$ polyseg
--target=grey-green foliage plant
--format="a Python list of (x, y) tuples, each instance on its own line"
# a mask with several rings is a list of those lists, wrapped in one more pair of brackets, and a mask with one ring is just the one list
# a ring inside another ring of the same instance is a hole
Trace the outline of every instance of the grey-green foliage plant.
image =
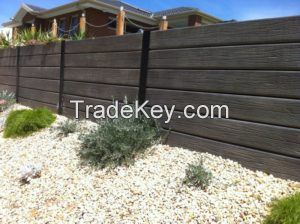
[(210, 185), (212, 178), (212, 173), (204, 168), (203, 164), (203, 160), (202, 159), (196, 164), (189, 164), (187, 169), (186, 170), (186, 175), (184, 179), (183, 183), (189, 186), (199, 187), (203, 190), (204, 190)]
[(15, 103), (15, 94), (6, 90), (2, 90), (4, 91), (0, 91), (0, 112), (5, 110), (10, 106)]
[(81, 137), (82, 143), (80, 155), (83, 159), (94, 165), (97, 165), (102, 168), (108, 167), (112, 168), (117, 166), (133, 164), (135, 157), (144, 153), (146, 149), (159, 142), (160, 140), (160, 128), (156, 120), (147, 118), (141, 115), (137, 118), (133, 117), (127, 119), (123, 118), (112, 119), (106, 120), (99, 124), (97, 128), (92, 132)]
[(73, 120), (67, 119), (67, 120), (59, 124), (59, 126), (57, 128), (59, 132), (65, 136), (67, 136), (72, 133), (75, 133), (77, 130), (78, 126), (78, 122), (77, 120)]

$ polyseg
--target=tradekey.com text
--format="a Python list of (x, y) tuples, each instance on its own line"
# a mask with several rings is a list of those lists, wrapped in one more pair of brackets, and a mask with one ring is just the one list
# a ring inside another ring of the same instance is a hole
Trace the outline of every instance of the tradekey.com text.
[[(149, 101), (145, 101), (141, 106), (137, 100), (131, 104), (123, 104), (118, 101), (114, 101), (114, 103), (108, 106), (100, 105), (87, 105), (84, 100), (70, 100), (70, 104), (75, 104), (75, 114), (76, 119), (79, 119), (79, 109), (81, 105), (85, 105), (85, 118), (89, 119), (91, 115), (96, 119), (115, 119), (121, 117), (127, 119), (134, 117), (137, 118), (142, 115), (148, 118), (160, 119), (164, 118), (164, 123), (169, 123), (174, 115), (176, 109), (175, 105), (168, 106), (164, 105), (149, 105)], [(201, 105), (197, 106), (191, 105), (186, 105), (183, 110), (183, 115), (177, 115), (178, 118), (183, 118), (192, 119), (196, 117), (201, 119), (212, 118), (229, 118), (229, 107), (226, 105)]]

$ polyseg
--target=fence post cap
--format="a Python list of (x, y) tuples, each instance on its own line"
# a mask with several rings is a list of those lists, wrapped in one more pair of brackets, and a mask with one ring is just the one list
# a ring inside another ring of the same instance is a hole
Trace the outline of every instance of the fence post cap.
[(163, 20), (167, 20), (167, 16), (163, 16), (162, 18)]
[(124, 7), (122, 5), (120, 8), (120, 11), (123, 11), (124, 9)]

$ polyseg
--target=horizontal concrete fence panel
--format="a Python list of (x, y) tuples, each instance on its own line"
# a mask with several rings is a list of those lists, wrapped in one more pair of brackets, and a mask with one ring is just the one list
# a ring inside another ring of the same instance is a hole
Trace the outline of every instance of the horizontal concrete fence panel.
[(20, 66), (23, 67), (23, 66), (26, 67), (59, 67), (60, 65), (60, 54), (55, 54), (57, 55), (34, 55), (28, 56), (30, 55), (24, 56), (20, 56)]
[(1, 58), (10, 57), (16, 57), (17, 55), (17, 49), (15, 48), (8, 48), (6, 49), (1, 49), (0, 52), (0, 61), (1, 59)]
[[(229, 108), (229, 112), (230, 118), (256, 122), (279, 125), (290, 127), (295, 127), (300, 128), (300, 100), (265, 97), (251, 96), (228, 94), (197, 92), (174, 90), (169, 90), (153, 89), (149, 88), (147, 91), (147, 96), (151, 103), (151, 104), (166, 105), (170, 107), (175, 104), (177, 109), (182, 111), (186, 105), (199, 105), (203, 104), (209, 107), (215, 105), (227, 105)], [(289, 112), (289, 116), (285, 116), (288, 110)], [(223, 109), (223, 118), (225, 115)], [(281, 116), (281, 120), (277, 118)]]
[(17, 57), (4, 57), (0, 58), (0, 67), (16, 67), (17, 63)]
[(192, 48), (182, 49), (160, 50), (155, 50), (150, 52), (149, 68), (163, 68), (186, 69), (232, 69), (275, 70), (300, 70), (300, 43), (293, 43), (291, 44), (275, 44), (265, 45), (235, 46)]
[(39, 90), (27, 88), (20, 87), (19, 94), (21, 95), (19, 96), (27, 99), (30, 100), (38, 101), (55, 105), (57, 105), (58, 100), (59, 98), (59, 94), (54, 92), (50, 92)]
[[(163, 129), (170, 130), (166, 144), (183, 147), (202, 152), (207, 152), (233, 159), (252, 169), (257, 169), (272, 173), (278, 176), (300, 180), (300, 16), (272, 19), (227, 23), (180, 29), (175, 29), (162, 32), (157, 31), (149, 33), (107, 37), (88, 40), (74, 41), (0, 50), (0, 90), (5, 89), (16, 92), (19, 102), (32, 107), (44, 106), (70, 117), (75, 116), (75, 104), (70, 103), (70, 100), (85, 100), (86, 104), (109, 106), (115, 100), (123, 100), (125, 96), (130, 100), (149, 100), (151, 105), (157, 104), (171, 106), (176, 105), (175, 113), (169, 124), (162, 123)], [(229, 109), (229, 119), (224, 118), (224, 111), (221, 119), (185, 119), (183, 115), (184, 107), (189, 104), (194, 105), (227, 105)], [(86, 114), (84, 105), (79, 105), (79, 115), (83, 118)], [(89, 113), (94, 113), (92, 108)]]
[(58, 67), (20, 67), (20, 71), (19, 75), (20, 77), (33, 78), (44, 79), (59, 80), (60, 78), (60, 68)]
[(60, 54), (61, 48), (61, 43), (59, 42), (53, 42), (55, 43), (50, 43), (46, 45), (42, 45), (28, 46), (22, 47), (20, 51), (20, 56), (24, 56), (41, 55), (47, 55), (56, 54)]
[(172, 146), (178, 146), (183, 147), (197, 151), (206, 152), (233, 159), (238, 161), (247, 167), (251, 168), (255, 170), (264, 170), (271, 173), (284, 177), (288, 178), (299, 179), (299, 159), (295, 158), (267, 152), (234, 144), (231, 144), (220, 141), (217, 141), (212, 139), (195, 136), (172, 131), (168, 137), (169, 143)]
[(48, 103), (43, 102), (35, 100), (27, 99), (28, 98), (19, 97), (19, 102), (22, 104), (26, 105), (30, 107), (36, 108), (37, 107), (45, 107), (50, 109), (51, 111), (56, 112), (57, 112), (57, 105), (55, 105)]
[(102, 68), (65, 68), (65, 80), (69, 81), (86, 82), (90, 83), (109, 84), (121, 85), (130, 86), (138, 86), (139, 84), (139, 76), (140, 70), (138, 69), (122, 69)]
[(0, 75), (0, 83), (7, 85), (15, 85), (16, 83), (16, 76), (10, 76)]
[(290, 17), (274, 19), (269, 19), (253, 21), (238, 22), (218, 24), (207, 26), (203, 26), (200, 28), (189, 28), (169, 30), (168, 32), (153, 32), (151, 35), (151, 41), (150, 48), (153, 49), (178, 48), (183, 48), (205, 46), (213, 46), (236, 45), (257, 44), (288, 43), (299, 42), (300, 30), (299, 31), (300, 16), (295, 17)]
[(33, 89), (48, 91), (55, 92), (59, 93), (59, 80), (42, 79), (34, 78), (30, 78), (20, 77), (19, 86), (22, 87)]
[(75, 54), (80, 53), (84, 53), (117, 52), (121, 52), (140, 51), (142, 48), (142, 34), (130, 34), (132, 35), (118, 36), (112, 36), (99, 38), (92, 40), (88, 40), (76, 41), (66, 42), (66, 54), (75, 53)]
[(148, 86), (152, 88), (169, 89), (177, 89), (204, 92), (223, 93), (258, 96), (266, 96), (286, 98), (293, 98), (300, 99), (300, 71), (273, 71), (239, 70), (190, 70), (158, 69), (150, 69), (148, 72)]
[[(105, 107), (109, 107), (107, 106), (112, 105), (112, 100), (107, 100), (95, 98), (86, 97), (64, 94), (64, 112), (67, 108), (70, 113), (71, 111), (74, 117), (75, 111), (75, 105), (74, 103), (70, 103), (71, 100), (84, 100), (86, 104), (91, 105), (102, 105)], [(85, 118), (86, 112), (85, 114), (86, 110), (85, 104), (79, 104), (79, 111), (82, 112), (81, 117), (81, 118)], [(92, 113), (95, 111), (92, 107), (89, 112)], [(92, 119), (92, 116), (91, 117)]]
[[(300, 145), (300, 130), (298, 129), (269, 125), (251, 122), (229, 119), (201, 119), (197, 118), (191, 119), (186, 119), (181, 112), (176, 112), (170, 124), (164, 126), (165, 128), (169, 128), (172, 130), (197, 136), (235, 144), (271, 152), (273, 152), (300, 158), (300, 153), (299, 149)], [(179, 120), (178, 116), (182, 116)]]
[(14, 76), (18, 75), (15, 73), (17, 73), (16, 71), (16, 67), (0, 67), (0, 75), (3, 76)]
[(99, 84), (87, 83), (77, 82), (65, 81), (64, 88), (64, 93), (72, 95), (82, 96), (86, 96), (88, 97), (104, 99), (113, 101), (114, 99), (117, 100), (123, 100), (126, 95), (129, 99), (133, 100), (137, 99), (138, 95), (138, 89), (137, 87), (133, 87), (119, 86), (113, 85)]
[(65, 64), (66, 67), (88, 67), (111, 68), (139, 68), (140, 64), (140, 52), (111, 52), (109, 53), (94, 53), (74, 54), (70, 54), (66, 55), (66, 59)]
[(0, 91), (3, 90), (7, 90), (7, 91), (15, 93), (16, 89), (16, 87), (17, 86), (13, 85), (0, 84)]

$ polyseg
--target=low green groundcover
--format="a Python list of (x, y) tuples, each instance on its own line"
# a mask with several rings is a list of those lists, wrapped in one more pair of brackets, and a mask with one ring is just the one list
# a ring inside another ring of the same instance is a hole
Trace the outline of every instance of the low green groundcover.
[(279, 200), (275, 201), (271, 206), (271, 211), (269, 215), (265, 218), (264, 224), (299, 224), (300, 222), (300, 192), (297, 193), (289, 197)]
[(40, 109), (28, 110), (18, 110), (10, 112), (6, 121), (4, 131), (4, 137), (7, 138), (11, 138), (22, 137), (27, 136), (41, 129), (48, 127), (54, 122), (56, 118), (53, 114), (52, 112), (45, 108), (38, 108)]

